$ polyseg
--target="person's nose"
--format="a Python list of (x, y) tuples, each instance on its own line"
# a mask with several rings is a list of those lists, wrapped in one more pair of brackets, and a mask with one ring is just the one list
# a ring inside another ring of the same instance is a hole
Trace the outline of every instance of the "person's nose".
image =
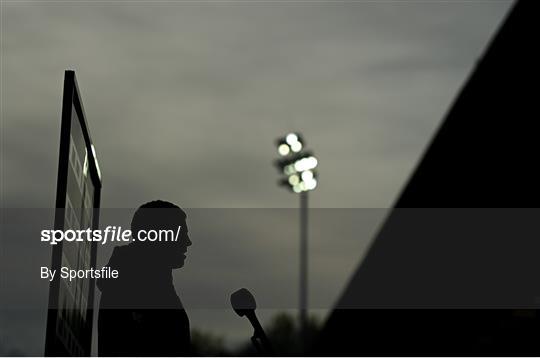
[(186, 245), (186, 246), (190, 246), (192, 245), (192, 241), (190, 240), (189, 236), (185, 237), (187, 238)]

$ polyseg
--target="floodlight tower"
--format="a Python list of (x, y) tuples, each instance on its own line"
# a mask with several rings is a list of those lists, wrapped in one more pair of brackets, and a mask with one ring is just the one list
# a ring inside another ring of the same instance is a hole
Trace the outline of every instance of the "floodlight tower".
[(302, 344), (302, 348), (306, 349), (306, 339), (308, 295), (308, 192), (314, 190), (317, 185), (317, 176), (316, 169), (318, 161), (312, 152), (305, 150), (305, 142), (302, 136), (298, 133), (289, 133), (284, 137), (280, 138), (276, 141), (278, 152), (281, 157), (274, 162), (282, 175), (279, 184), (300, 195), (300, 280), (299, 299), (300, 329)]

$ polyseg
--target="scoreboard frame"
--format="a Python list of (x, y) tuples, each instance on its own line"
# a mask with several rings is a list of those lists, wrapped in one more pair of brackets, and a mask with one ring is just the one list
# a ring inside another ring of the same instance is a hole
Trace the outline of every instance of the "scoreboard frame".
[[(94, 148), (87, 123), (81, 97), (74, 70), (65, 70), (61, 122), (59, 159), (57, 183), (54, 228), (58, 230), (64, 230), (66, 226), (66, 212), (72, 210), (69, 198), (68, 176), (70, 172), (70, 161), (74, 145), (72, 121), (78, 119), (86, 152), (83, 168), (79, 168), (89, 177), (92, 187), (92, 195), (90, 207), (86, 207), (87, 201), (82, 201), (82, 206), (76, 209), (91, 211), (89, 221), (92, 229), (97, 229), (99, 224), (99, 212), (102, 182), (101, 175)], [(85, 289), (88, 293), (87, 297), (84, 297), (86, 306), (76, 308), (84, 312), (86, 319), (83, 325), (69, 334), (69, 342), (58, 335), (58, 325), (64, 325), (75, 324), (67, 319), (63, 322), (59, 322), (61, 291), (61, 279), (58, 274), (50, 284), (45, 345), (45, 356), (90, 356), (92, 344), (93, 314), (95, 279), (88, 279)], [(51, 269), (59, 270), (62, 264), (66, 244), (61, 242), (53, 246)], [(97, 243), (92, 242), (89, 251), (89, 261), (90, 267), (95, 268), (97, 259)]]

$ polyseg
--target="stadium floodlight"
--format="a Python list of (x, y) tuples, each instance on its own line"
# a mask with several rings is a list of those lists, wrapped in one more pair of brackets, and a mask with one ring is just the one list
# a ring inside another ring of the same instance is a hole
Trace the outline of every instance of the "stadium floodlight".
[(307, 295), (308, 291), (308, 262), (307, 248), (308, 236), (307, 232), (308, 206), (308, 192), (314, 190), (317, 186), (317, 174), (316, 169), (318, 165), (318, 160), (310, 151), (305, 150), (305, 142), (302, 136), (298, 133), (290, 133), (276, 141), (278, 152), (280, 156), (275, 163), (281, 176), (279, 184), (300, 195), (300, 293), (299, 297), (300, 327), (302, 345), (305, 349), (307, 334), (307, 307), (308, 299)]
[(280, 158), (275, 162), (281, 173), (286, 176), (285, 180), (281, 179), (280, 184), (286, 186), (295, 193), (307, 192), (315, 189), (317, 185), (316, 174), (315, 170), (318, 165), (318, 160), (313, 154), (305, 149), (305, 144), (302, 136), (297, 133), (290, 133), (285, 136), (277, 140), (277, 147)]

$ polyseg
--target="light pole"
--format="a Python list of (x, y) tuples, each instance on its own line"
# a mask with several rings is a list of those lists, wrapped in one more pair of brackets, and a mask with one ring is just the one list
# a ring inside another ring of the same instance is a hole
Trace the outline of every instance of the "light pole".
[(300, 134), (296, 133), (290, 133), (284, 137), (279, 138), (276, 142), (280, 157), (275, 163), (282, 175), (279, 184), (298, 194), (300, 198), (300, 267), (299, 307), (300, 329), (302, 348), (305, 351), (307, 340), (308, 277), (308, 192), (315, 189), (317, 185), (317, 174), (315, 170), (318, 164), (317, 160), (310, 151), (305, 150), (305, 142)]

